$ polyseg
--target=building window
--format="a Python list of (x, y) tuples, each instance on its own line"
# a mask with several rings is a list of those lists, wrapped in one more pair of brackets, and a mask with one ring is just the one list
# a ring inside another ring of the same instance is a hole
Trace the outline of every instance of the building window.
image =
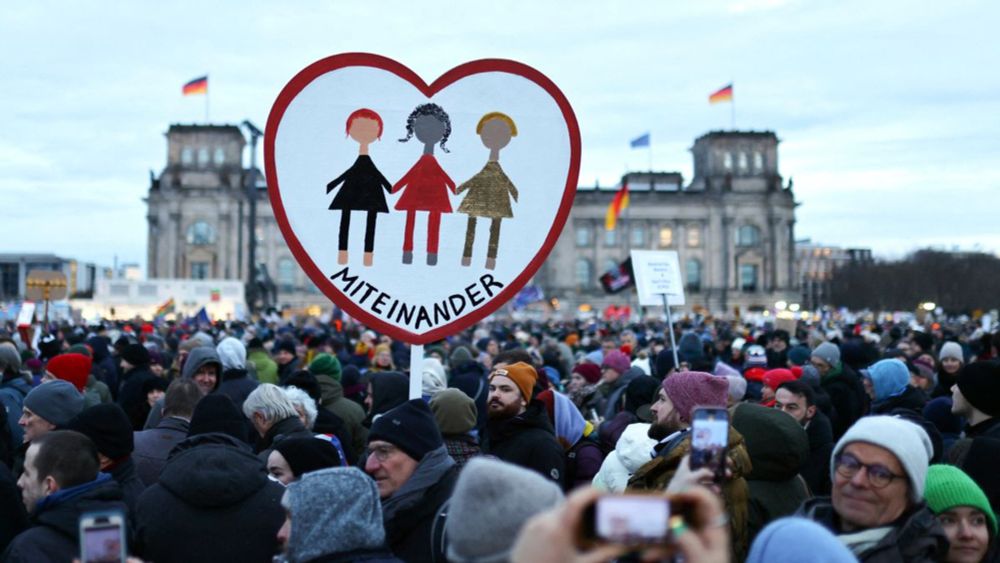
[(12, 300), (18, 297), (20, 293), (18, 264), (6, 263), (0, 265), (0, 298)]
[(181, 152), (181, 160), (182, 164), (187, 165), (193, 164), (194, 160), (194, 150), (190, 147), (184, 147)]
[(764, 167), (764, 161), (762, 153), (758, 151), (753, 152), (753, 159), (754, 167), (755, 171), (762, 171)]
[(732, 170), (733, 166), (733, 161), (732, 154), (726, 151), (723, 155), (723, 166), (725, 170)]
[(216, 233), (214, 228), (208, 223), (204, 221), (197, 221), (188, 227), (186, 237), (188, 244), (201, 246), (214, 244), (216, 239)]
[(700, 291), (702, 275), (701, 270), (701, 262), (697, 259), (693, 258), (689, 258), (685, 263), (686, 289), (690, 292), (695, 293)]
[(740, 290), (746, 292), (753, 292), (757, 290), (758, 266), (753, 264), (742, 264), (740, 267)]
[(693, 248), (700, 247), (702, 243), (701, 240), (701, 227), (697, 225), (689, 225), (686, 230), (686, 238), (687, 246)]
[(201, 147), (198, 151), (198, 164), (201, 166), (207, 166), (209, 162), (209, 150), (205, 147)]
[(277, 268), (277, 282), (280, 291), (287, 293), (293, 291), (295, 283), (295, 268), (293, 260), (289, 258), (283, 258), (278, 261)]
[(760, 229), (753, 225), (742, 225), (737, 232), (737, 246), (744, 247), (752, 247), (760, 244)]
[(642, 226), (633, 226), (631, 229), (631, 245), (634, 247), (643, 247), (645, 244), (645, 228)]
[(617, 245), (617, 229), (612, 230), (604, 230), (604, 242), (605, 246), (613, 246)]
[(579, 287), (588, 288), (591, 284), (593, 279), (593, 275), (590, 261), (586, 259), (581, 258), (576, 261), (575, 273), (576, 283)]
[(216, 147), (214, 151), (214, 164), (221, 167), (225, 162), (225, 150), (221, 147)]
[(191, 279), (209, 279), (209, 262), (191, 262)]
[(673, 231), (671, 227), (662, 227), (659, 232), (659, 245), (662, 247), (669, 247), (673, 245)]
[(738, 156), (738, 164), (740, 172), (744, 172), (748, 171), (749, 166), (749, 162), (748, 156), (746, 152), (740, 152)]
[(588, 226), (576, 226), (576, 245), (579, 247), (587, 247), (592, 245), (592, 229)]

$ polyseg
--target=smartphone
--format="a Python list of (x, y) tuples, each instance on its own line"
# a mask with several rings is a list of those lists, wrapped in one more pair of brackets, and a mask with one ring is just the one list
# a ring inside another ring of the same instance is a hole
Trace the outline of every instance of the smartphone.
[(581, 520), (581, 527), (577, 534), (579, 548), (587, 549), (608, 544), (629, 546), (638, 549), (650, 546), (660, 546), (671, 543), (673, 530), (679, 523), (688, 521), (691, 508), (685, 503), (672, 503), (670, 498), (662, 493), (640, 494), (609, 494), (600, 496), (595, 502), (584, 510)]
[(79, 523), (80, 546), (81, 552), (80, 563), (125, 563), (127, 556), (125, 518), (123, 513), (115, 511), (85, 513), (80, 516)]
[(715, 476), (715, 481), (721, 483), (725, 478), (729, 425), (729, 417), (727, 409), (719, 407), (696, 407), (693, 411), (691, 429), (692, 434), (690, 464), (691, 469), (709, 468)]

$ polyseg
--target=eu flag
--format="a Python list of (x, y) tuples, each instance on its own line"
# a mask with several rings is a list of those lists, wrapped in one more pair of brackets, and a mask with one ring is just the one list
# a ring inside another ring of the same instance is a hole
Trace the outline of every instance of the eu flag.
[(630, 143), (631, 148), (648, 147), (650, 144), (650, 135), (648, 132), (632, 140)]

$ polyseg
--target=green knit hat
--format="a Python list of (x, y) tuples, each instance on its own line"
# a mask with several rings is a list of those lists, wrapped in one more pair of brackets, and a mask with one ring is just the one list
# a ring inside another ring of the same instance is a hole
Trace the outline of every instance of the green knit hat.
[(937, 514), (958, 506), (966, 506), (974, 508), (984, 513), (988, 518), (992, 535), (996, 536), (998, 528), (996, 517), (985, 494), (975, 481), (959, 468), (951, 465), (936, 464), (930, 466), (926, 477), (925, 498), (931, 511)]
[(341, 364), (337, 358), (327, 353), (322, 353), (317, 355), (309, 365), (308, 369), (311, 374), (318, 375), (326, 375), (331, 377), (337, 381), (341, 381)]

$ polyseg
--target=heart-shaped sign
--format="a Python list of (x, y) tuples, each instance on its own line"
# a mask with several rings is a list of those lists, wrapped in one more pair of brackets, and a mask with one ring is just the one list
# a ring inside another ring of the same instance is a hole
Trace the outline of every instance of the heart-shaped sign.
[(353, 317), (398, 339), (419, 345), (451, 335), (487, 316), (513, 297), (533, 276), (557, 240), (573, 203), (578, 177), (581, 145), (578, 126), (569, 102), (547, 77), (526, 65), (508, 60), (477, 60), (454, 68), (429, 85), (397, 61), (371, 54), (342, 54), (323, 59), (301, 70), (278, 95), (266, 124), (264, 155), (269, 194), (275, 217), (293, 255), (320, 290)]

